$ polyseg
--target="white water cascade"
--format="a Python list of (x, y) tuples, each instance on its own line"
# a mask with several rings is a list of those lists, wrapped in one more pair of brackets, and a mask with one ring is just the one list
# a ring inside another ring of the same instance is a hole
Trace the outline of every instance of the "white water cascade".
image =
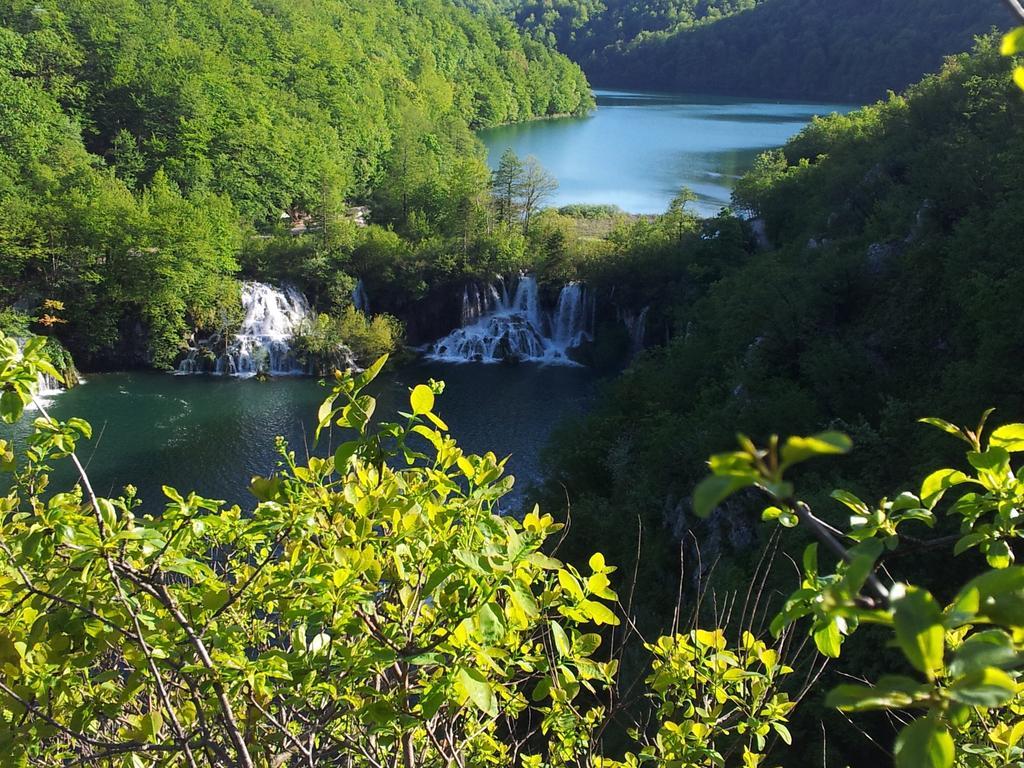
[(352, 293), (352, 302), (354, 307), (360, 312), (366, 315), (370, 315), (370, 300), (363, 281), (360, 277), (357, 281)]
[(593, 316), (593, 301), (581, 283), (568, 283), (561, 291), (554, 312), (546, 312), (541, 306), (536, 279), (528, 275), (521, 276), (510, 299), (505, 284), (467, 287), (464, 293), (462, 315), (463, 326), (433, 344), (427, 355), (433, 359), (448, 362), (478, 362), (487, 363), (528, 361), (575, 365), (568, 352), (592, 338)]
[(637, 315), (631, 310), (620, 312), (620, 318), (629, 333), (630, 343), (630, 359), (634, 358), (643, 351), (646, 345), (646, 336), (647, 318), (650, 308), (649, 306), (645, 306)]
[(215, 356), (211, 348), (219, 340), (215, 339), (195, 345), (179, 366), (178, 372), (184, 375), (203, 371), (203, 356), (217, 358), (213, 368), (216, 373), (248, 378), (257, 374), (278, 375), (300, 375), (305, 373), (293, 354), (291, 340), (300, 327), (311, 315), (310, 307), (305, 297), (293, 287), (276, 288), (260, 282), (247, 282), (242, 285), (241, 299), (245, 316), (239, 332), (227, 343), (222, 354)]
[[(66, 390), (65, 386), (56, 379), (48, 374), (42, 372), (38, 372), (36, 381), (31, 390), (34, 397), (45, 406), (49, 404), (55, 396)], [(13, 337), (19, 349), (23, 349), (27, 339), (19, 337)], [(35, 405), (30, 403), (28, 407), (30, 411), (35, 409)], [(79, 378), (78, 382), (85, 381)]]

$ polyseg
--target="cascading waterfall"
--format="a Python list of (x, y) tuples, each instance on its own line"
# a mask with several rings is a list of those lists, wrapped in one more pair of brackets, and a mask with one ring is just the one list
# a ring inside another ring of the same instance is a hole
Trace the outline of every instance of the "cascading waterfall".
[[(32, 389), (32, 393), (44, 406), (48, 404), (55, 395), (59, 394), (65, 390), (65, 386), (59, 381), (48, 374), (42, 372), (38, 372), (36, 382)], [(14, 340), (20, 350), (23, 348), (28, 339), (15, 336)], [(29, 408), (33, 409), (34, 405), (30, 404)], [(85, 380), (79, 379), (80, 382)]]
[(215, 373), (243, 377), (250, 377), (258, 374), (277, 375), (301, 375), (305, 372), (293, 354), (290, 341), (311, 313), (308, 302), (298, 290), (289, 286), (280, 289), (258, 282), (247, 282), (242, 284), (241, 299), (245, 316), (239, 332), (228, 342), (222, 354), (217, 355), (212, 351), (219, 343), (219, 338), (215, 337), (193, 346), (178, 368), (178, 373), (189, 374), (204, 371), (204, 359), (216, 358), (213, 367)]
[(573, 282), (563, 287), (554, 311), (549, 313), (542, 309), (536, 278), (528, 275), (521, 276), (510, 299), (506, 285), (467, 286), (463, 296), (462, 320), (463, 326), (432, 345), (427, 355), (433, 359), (449, 362), (481, 362), (486, 363), (528, 361), (574, 365), (569, 352), (591, 338), (593, 322), (593, 300), (582, 284)]
[(366, 315), (370, 315), (370, 300), (363, 281), (360, 277), (353, 289), (352, 296), (353, 306), (359, 311)]
[(647, 318), (650, 308), (649, 306), (645, 306), (638, 314), (634, 314), (632, 310), (620, 312), (620, 317), (629, 334), (630, 342), (630, 358), (634, 357), (644, 350), (646, 342), (646, 334)]

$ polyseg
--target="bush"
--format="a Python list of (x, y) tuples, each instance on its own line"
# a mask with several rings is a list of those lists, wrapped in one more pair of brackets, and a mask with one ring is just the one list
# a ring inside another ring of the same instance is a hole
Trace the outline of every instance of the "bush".
[(293, 341), (293, 345), (300, 360), (318, 373), (351, 367), (353, 363), (365, 365), (379, 357), (401, 350), (404, 337), (404, 329), (400, 321), (390, 315), (380, 314), (368, 317), (352, 306), (346, 306), (338, 317), (320, 313), (313, 321), (305, 323), (299, 330)]

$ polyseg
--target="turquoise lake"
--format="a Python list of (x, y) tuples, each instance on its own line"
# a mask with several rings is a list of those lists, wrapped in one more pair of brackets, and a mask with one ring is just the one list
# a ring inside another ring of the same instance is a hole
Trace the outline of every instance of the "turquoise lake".
[(630, 213), (647, 214), (662, 213), (683, 185), (697, 193), (696, 212), (710, 216), (729, 203), (733, 183), (751, 166), (759, 153), (782, 145), (817, 115), (851, 111), (846, 105), (793, 102), (773, 102), (706, 96), (692, 96), (597, 90), (598, 108), (588, 117), (545, 120), (484, 130), (478, 134), (489, 150), (489, 163), (495, 168), (504, 150), (511, 146), (522, 158), (533, 154), (561, 184), (547, 204), (560, 206), (572, 203), (613, 204)]
[[(308, 452), (327, 456), (333, 443), (351, 438), (340, 433), (323, 436), (321, 445), (313, 446), (317, 408), (327, 393), (314, 378), (281, 377), (266, 381), (213, 376), (180, 376), (150, 372), (91, 374), (82, 386), (52, 397), (48, 409), (55, 418), (83, 417), (94, 426), (94, 439), (82, 443), (79, 452), (99, 495), (117, 495), (129, 482), (138, 488), (148, 512), (163, 508), (162, 484), (252, 508), (257, 502), (248, 492), (250, 477), (272, 475), (278, 462), (273, 439), (282, 435), (300, 458)], [(378, 400), (376, 420), (390, 420), (398, 410), (408, 410), (409, 389), (432, 378), (447, 382), (436, 408), (466, 452), (490, 452), (510, 457), (508, 470), (518, 481), (505, 509), (516, 510), (527, 486), (541, 478), (540, 455), (554, 427), (565, 417), (584, 411), (598, 383), (593, 373), (582, 367), (523, 365), (513, 366), (432, 363), (424, 361), (385, 371), (371, 389)], [(76, 479), (68, 460), (54, 463), (53, 491), (68, 490)], [(23, 449), (31, 412), (15, 429), (0, 425), (0, 437), (14, 437), (17, 448)]]

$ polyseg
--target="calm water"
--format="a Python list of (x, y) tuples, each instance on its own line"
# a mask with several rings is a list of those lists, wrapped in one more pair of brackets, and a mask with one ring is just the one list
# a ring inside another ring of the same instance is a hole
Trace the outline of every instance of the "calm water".
[[(181, 377), (155, 373), (92, 374), (85, 385), (55, 397), (48, 409), (58, 419), (78, 415), (93, 423), (94, 440), (83, 444), (80, 453), (98, 493), (115, 496), (127, 482), (139, 488), (143, 499), (162, 507), (162, 484), (251, 507), (256, 503), (247, 490), (250, 476), (270, 474), (275, 466), (274, 437), (282, 434), (301, 457), (312, 439), (317, 408), (326, 393), (313, 379), (285, 378), (264, 382), (206, 377)], [(447, 387), (436, 408), (464, 449), (479, 453), (492, 450), (500, 456), (511, 454), (510, 472), (517, 477), (517, 491), (521, 493), (539, 474), (538, 455), (558, 419), (585, 406), (593, 390), (594, 375), (584, 368), (525, 365), (515, 367), (421, 363), (382, 374), (383, 384), (377, 388), (379, 419), (390, 418), (398, 408), (408, 409), (408, 388), (429, 378), (445, 380)], [(55, 477), (56, 489), (63, 490), (73, 479), (63, 460)]]
[(614, 204), (631, 213), (662, 213), (683, 185), (699, 195), (695, 209), (708, 216), (728, 204), (733, 184), (752, 164), (759, 152), (784, 144), (816, 115), (849, 111), (850, 107), (826, 104), (765, 102), (714, 97), (694, 97), (598, 90), (598, 109), (588, 118), (547, 120), (491, 129), (479, 133), (489, 151), (489, 162), (495, 168), (504, 150), (511, 146), (522, 158), (532, 154), (559, 180), (560, 188), (548, 203), (557, 206), (573, 203)]

